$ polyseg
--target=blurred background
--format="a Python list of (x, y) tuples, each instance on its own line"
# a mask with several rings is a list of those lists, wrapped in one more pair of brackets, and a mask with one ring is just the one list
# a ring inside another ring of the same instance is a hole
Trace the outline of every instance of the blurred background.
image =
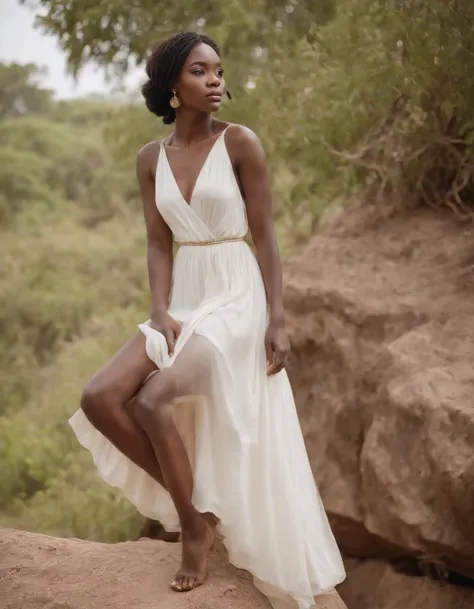
[(206, 32), (220, 42), (232, 101), (225, 104), (218, 117), (254, 128), (266, 149), (273, 178), (276, 226), (284, 259), (313, 234), (327, 214), (338, 211), (345, 202), (361, 196), (384, 209), (397, 205), (450, 206), (459, 216), (470, 213), (468, 201), (472, 199), (472, 139), (474, 96), (474, 7), (469, 0), (206, 0), (43, 0), (21, 4), (13, 0), (1, 0), (0, 15), (0, 525), (59, 535), (113, 542), (136, 537), (143, 521), (121, 496), (99, 480), (88, 453), (80, 447), (66, 422), (76, 409), (83, 384), (136, 330), (136, 324), (147, 318), (149, 310), (144, 225), (135, 177), (135, 156), (142, 145), (167, 133), (160, 120), (148, 113), (139, 95), (144, 59), (153, 44), (183, 28)]

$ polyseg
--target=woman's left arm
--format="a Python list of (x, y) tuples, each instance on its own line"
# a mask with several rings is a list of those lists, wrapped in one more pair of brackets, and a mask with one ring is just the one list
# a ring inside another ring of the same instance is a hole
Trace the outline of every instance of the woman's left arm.
[(263, 149), (257, 136), (249, 129), (236, 125), (231, 128), (226, 139), (235, 170), (239, 179), (245, 200), (250, 231), (255, 246), (257, 259), (261, 270), (270, 310), (270, 318), (265, 340), (269, 375), (278, 373), (288, 362), (290, 347), (285, 327), (282, 287), (282, 273), (279, 253), (272, 216), (272, 200), (268, 168)]

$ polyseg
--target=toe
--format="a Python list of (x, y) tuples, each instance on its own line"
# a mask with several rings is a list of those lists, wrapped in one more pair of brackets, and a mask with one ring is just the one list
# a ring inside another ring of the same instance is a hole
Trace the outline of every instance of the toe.
[(179, 592), (183, 591), (182, 582), (177, 578), (174, 578), (170, 584), (170, 587), (174, 590)]
[(194, 582), (195, 578), (191, 577), (187, 577), (185, 582), (183, 588), (188, 591), (192, 590), (194, 586)]

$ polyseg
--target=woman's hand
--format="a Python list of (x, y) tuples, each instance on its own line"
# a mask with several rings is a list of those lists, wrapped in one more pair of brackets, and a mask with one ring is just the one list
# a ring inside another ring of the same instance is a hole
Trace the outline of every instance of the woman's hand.
[(278, 373), (286, 366), (289, 360), (290, 348), (289, 340), (283, 323), (279, 323), (270, 321), (265, 337), (265, 341), (267, 364), (267, 375), (270, 376)]
[(152, 315), (150, 325), (154, 329), (163, 334), (166, 340), (168, 348), (168, 352), (170, 356), (173, 354), (176, 342), (182, 330), (182, 324), (170, 316), (168, 312), (161, 313)]

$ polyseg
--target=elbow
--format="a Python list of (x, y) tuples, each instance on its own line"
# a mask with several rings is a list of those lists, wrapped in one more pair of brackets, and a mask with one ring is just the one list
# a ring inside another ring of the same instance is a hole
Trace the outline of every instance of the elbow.
[(166, 240), (166, 242), (153, 240), (148, 239), (147, 248), (148, 256), (155, 258), (157, 257), (162, 258), (172, 258), (172, 240)]
[(264, 223), (252, 227), (251, 230), (252, 240), (257, 250), (272, 246), (276, 242), (274, 228), (272, 222)]
[(173, 257), (172, 248), (165, 248), (162, 246), (157, 246), (149, 243), (147, 250), (147, 264), (149, 272), (153, 275), (163, 272), (166, 269), (171, 269), (173, 264)]

